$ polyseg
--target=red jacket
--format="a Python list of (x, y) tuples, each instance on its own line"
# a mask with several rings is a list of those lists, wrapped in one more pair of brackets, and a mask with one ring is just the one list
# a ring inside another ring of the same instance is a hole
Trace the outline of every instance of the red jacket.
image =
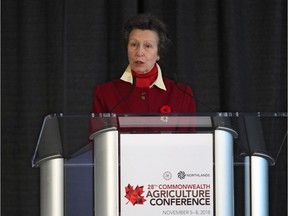
[(93, 98), (93, 102), (92, 113), (161, 113), (160, 109), (163, 110), (163, 106), (170, 108), (172, 113), (187, 113), (196, 112), (195, 102), (193, 96), (192, 89), (188, 86), (181, 83), (177, 83), (163, 76), (163, 80), (167, 90), (163, 90), (155, 86), (151, 88), (142, 88), (136, 87), (127, 82), (119, 79), (102, 84), (96, 86), (94, 91)]

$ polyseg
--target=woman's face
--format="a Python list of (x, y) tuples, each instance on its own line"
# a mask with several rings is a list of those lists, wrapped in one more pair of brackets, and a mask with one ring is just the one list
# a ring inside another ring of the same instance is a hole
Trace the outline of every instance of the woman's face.
[(136, 72), (141, 74), (149, 72), (154, 66), (157, 60), (159, 60), (158, 47), (158, 40), (159, 40), (157, 32), (150, 30), (133, 29), (129, 34), (129, 38), (127, 50), (128, 54), (128, 59), (131, 69)]

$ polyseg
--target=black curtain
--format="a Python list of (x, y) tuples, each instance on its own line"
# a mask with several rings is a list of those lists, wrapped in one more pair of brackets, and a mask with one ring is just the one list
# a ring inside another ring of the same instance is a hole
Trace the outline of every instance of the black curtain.
[[(286, 112), (287, 108), (287, 19), (287, 0), (244, 0), (238, 1), (226, 0), (78, 0), (1, 0), (2, 35), (1, 110), (2, 119), (1, 128), (1, 192), (2, 216), (39, 215), (39, 170), (31, 168), (31, 160), (44, 116), (50, 113), (79, 114), (90, 113), (93, 87), (97, 84), (119, 77), (127, 66), (127, 58), (121, 42), (121, 30), (123, 22), (128, 18), (139, 13), (151, 13), (163, 19), (168, 26), (173, 43), (167, 56), (160, 59), (164, 73), (170, 76), (177, 74), (178, 80), (190, 85), (194, 91), (199, 112), (222, 111), (256, 112)], [(285, 144), (276, 166), (270, 168), (271, 172), (270, 191), (274, 198), (271, 200), (270, 215), (286, 216), (287, 174), (287, 149)], [(235, 215), (244, 215), (239, 207)]]

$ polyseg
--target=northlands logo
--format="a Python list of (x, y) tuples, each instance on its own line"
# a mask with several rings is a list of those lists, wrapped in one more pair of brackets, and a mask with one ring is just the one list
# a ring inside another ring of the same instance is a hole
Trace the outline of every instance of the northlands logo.
[(186, 175), (184, 171), (179, 171), (181, 172), (177, 172), (179, 173), (177, 174), (179, 179), (183, 180), (184, 178), (185, 180)]

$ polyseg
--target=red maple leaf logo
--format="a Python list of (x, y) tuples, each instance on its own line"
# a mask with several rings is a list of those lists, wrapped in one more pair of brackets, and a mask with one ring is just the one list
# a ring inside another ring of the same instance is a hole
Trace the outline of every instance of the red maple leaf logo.
[(142, 195), (144, 191), (143, 190), (143, 186), (138, 187), (140, 186), (137, 185), (134, 191), (133, 185), (132, 187), (129, 183), (127, 187), (125, 187), (126, 194), (125, 196), (129, 201), (125, 204), (128, 204), (130, 201), (133, 205), (138, 204), (142, 204), (147, 200), (143, 197), (145, 196), (140, 196)]

